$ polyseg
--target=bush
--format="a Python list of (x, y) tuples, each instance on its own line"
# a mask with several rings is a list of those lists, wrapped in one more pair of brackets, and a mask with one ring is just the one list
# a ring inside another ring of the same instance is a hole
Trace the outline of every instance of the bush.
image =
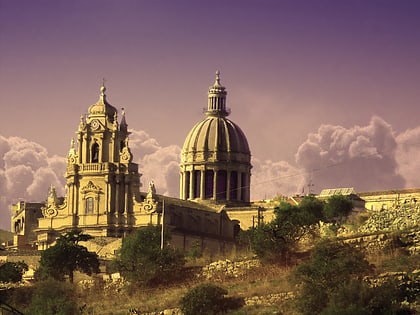
[(13, 283), (21, 281), (23, 273), (28, 270), (28, 266), (26, 263), (22, 262), (7, 262), (0, 266), (0, 282), (13, 282)]
[(77, 314), (79, 310), (76, 303), (76, 299), (74, 287), (70, 284), (51, 279), (34, 284), (34, 291), (31, 302), (29, 314), (38, 315), (45, 315), (49, 314), (60, 315)]
[(371, 271), (371, 267), (360, 250), (355, 248), (348, 244), (338, 241), (321, 240), (314, 248), (311, 257), (308, 261), (301, 264), (294, 271), (295, 280), (300, 284), (299, 298), (297, 300), (297, 306), (303, 314), (319, 314), (328, 304), (331, 294), (344, 283), (348, 283), (352, 279), (365, 275)]
[(367, 283), (359, 279), (355, 279), (338, 287), (336, 291), (330, 294), (328, 305), (322, 310), (321, 315), (340, 315), (344, 314), (359, 315), (372, 315), (376, 314), (391, 315), (396, 315), (411, 314), (410, 310), (400, 303), (405, 300), (404, 292), (398, 287), (397, 283), (390, 281), (386, 282), (379, 286), (373, 287)]
[(188, 291), (185, 296), (181, 300), (181, 309), (184, 315), (194, 315), (198, 314), (205, 315), (211, 315), (225, 313), (227, 310), (240, 308), (244, 304), (242, 299), (236, 298), (228, 298), (224, 296), (228, 293), (228, 291), (218, 286), (210, 284), (203, 284)]
[[(161, 228), (158, 226), (148, 226), (137, 230), (123, 239), (122, 246), (119, 255), (112, 263), (112, 268), (120, 272), (124, 278), (137, 285), (154, 285), (172, 281), (181, 275), (180, 271), (185, 263), (185, 259), (183, 253), (168, 244), (161, 250)], [(168, 237), (168, 232), (165, 236)]]

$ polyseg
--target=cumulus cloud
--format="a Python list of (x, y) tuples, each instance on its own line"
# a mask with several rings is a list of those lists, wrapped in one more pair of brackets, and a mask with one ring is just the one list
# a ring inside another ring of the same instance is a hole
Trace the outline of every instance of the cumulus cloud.
[(271, 198), (277, 195), (293, 195), (300, 192), (303, 184), (303, 178), (300, 170), (287, 162), (283, 161), (274, 161), (268, 160), (262, 161), (257, 158), (253, 157), (252, 162), (253, 167), (251, 181), (251, 200), (259, 200)]
[(143, 190), (146, 190), (150, 181), (154, 182), (157, 192), (157, 193), (175, 197), (179, 197), (179, 168), (181, 147), (174, 145), (163, 147), (157, 141), (144, 131), (130, 130), (130, 147), (134, 157), (134, 161), (139, 164), (139, 169), (142, 174), (141, 181), (143, 185)]
[(4, 229), (8, 229), (10, 225), (10, 205), (22, 199), (28, 202), (39, 202), (45, 200), (48, 193), (48, 189), (51, 184), (55, 185), (59, 194), (64, 194), (64, 189), (65, 181), (64, 177), (65, 167), (65, 158), (57, 156), (50, 157), (46, 148), (36, 143), (20, 137), (7, 137), (0, 136), (0, 228)]
[(397, 136), (396, 140), (398, 145), (397, 147), (396, 158), (398, 165), (398, 170), (401, 175), (405, 178), (407, 187), (420, 187), (420, 164), (419, 160), (420, 152), (420, 126), (416, 128), (408, 130), (401, 134)]
[[(301, 193), (303, 188), (311, 182), (315, 185), (313, 191), (334, 187), (353, 187), (358, 191), (411, 187), (420, 187), (420, 164), (417, 159), (420, 154), (420, 126), (396, 136), (390, 125), (379, 117), (373, 117), (367, 126), (355, 126), (347, 129), (341, 126), (323, 125), (314, 133), (309, 134), (305, 142), (300, 145), (295, 156), (296, 166), (284, 161), (261, 160), (256, 157), (252, 158), (251, 200), (271, 198), (279, 194), (290, 195)], [(21, 198), (29, 202), (39, 202), (46, 199), (50, 185), (55, 185), (59, 195), (64, 195), (66, 162), (65, 157), (49, 156), (46, 148), (34, 142), (18, 137), (4, 137), (0, 135), (0, 228), (9, 229), (10, 221), (10, 205)], [(157, 140), (144, 131), (131, 130), (130, 147), (141, 174), (142, 191), (147, 190), (148, 184), (153, 179), (158, 193), (175, 197), (179, 196), (179, 168), (181, 148), (177, 145), (161, 146)]]
[(303, 144), (299, 147), (295, 157), (297, 165), (305, 174), (306, 183), (312, 182), (316, 191), (326, 188), (339, 187), (353, 187), (358, 191), (365, 191), (405, 187), (405, 180), (398, 171), (397, 152), (397, 140), (391, 126), (380, 117), (373, 117), (367, 126), (355, 126), (348, 129), (341, 126), (323, 125), (319, 128), (317, 133), (311, 133)]

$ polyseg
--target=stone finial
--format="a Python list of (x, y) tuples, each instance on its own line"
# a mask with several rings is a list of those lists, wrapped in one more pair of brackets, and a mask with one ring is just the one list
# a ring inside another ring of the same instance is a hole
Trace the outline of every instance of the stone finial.
[(149, 182), (148, 195), (150, 194), (150, 195), (154, 196), (156, 194), (156, 190), (153, 180)]
[(216, 72), (215, 85), (221, 85), (220, 82), (220, 72), (218, 69)]

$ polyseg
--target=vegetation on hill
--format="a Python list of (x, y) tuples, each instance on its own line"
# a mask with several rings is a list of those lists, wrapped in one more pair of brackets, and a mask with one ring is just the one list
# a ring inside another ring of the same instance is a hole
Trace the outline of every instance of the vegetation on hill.
[(169, 245), (170, 235), (165, 232), (165, 246), (161, 247), (161, 228), (158, 226), (149, 226), (144, 228), (139, 229), (123, 239), (122, 246), (117, 258), (113, 261), (113, 266), (115, 270), (120, 272), (126, 279), (138, 285), (154, 285), (169, 282), (177, 276), (184, 265), (185, 261), (184, 256), (182, 252)]
[(28, 266), (26, 263), (22, 262), (6, 262), (4, 263), (0, 262), (0, 282), (11, 282), (13, 283), (18, 282), (22, 280), (23, 273), (28, 270)]
[(86, 247), (79, 245), (79, 242), (88, 240), (92, 238), (91, 235), (83, 234), (81, 230), (76, 229), (62, 235), (56, 240), (56, 244), (47, 249), (41, 253), (40, 265), (36, 275), (38, 279), (46, 279), (51, 278), (63, 281), (67, 275), (69, 277), (69, 281), (73, 284), (74, 274), (75, 271), (79, 271), (89, 275), (99, 272), (99, 264), (98, 255), (93, 252), (89, 252)]
[[(49, 285), (41, 281), (29, 288), (19, 288), (8, 293), (7, 302), (11, 305), (20, 306), (21, 311), (28, 313), (35, 311), (38, 301), (48, 300), (51, 305), (72, 305), (67, 314), (101, 314), (105, 315), (150, 314), (168, 309), (181, 308), (185, 312), (205, 314), (204, 307), (208, 314), (224, 313), (234, 315), (279, 314), (297, 315), (314, 314), (332, 315), (345, 314), (408, 314), (420, 305), (420, 280), (417, 272), (419, 257), (418, 253), (410, 256), (403, 246), (403, 242), (396, 242), (382, 252), (364, 252), (359, 243), (341, 241), (334, 237), (322, 239), (313, 227), (320, 219), (338, 226), (348, 214), (344, 198), (329, 204), (333, 208), (327, 209), (328, 201), (322, 202), (308, 196), (300, 206), (279, 204), (273, 221), (243, 233), (242, 238), (243, 249), (217, 257), (204, 253), (187, 257), (170, 247), (160, 248), (160, 227), (148, 227), (137, 231), (126, 238), (114, 266), (131, 284), (120, 280), (108, 281), (100, 280), (81, 282), (77, 285), (55, 282)], [(247, 260), (256, 255), (263, 261), (239, 273), (214, 269), (213, 263), (204, 269), (199, 268), (216, 259)], [(41, 309), (41, 314), (50, 314), (49, 310)], [(213, 277), (207, 277), (212, 265)], [(40, 289), (43, 285), (54, 289)], [(306, 246), (299, 246), (303, 239)], [(23, 294), (28, 298), (22, 301)]]
[(250, 247), (259, 258), (265, 262), (272, 263), (278, 263), (286, 265), (292, 263), (294, 258), (298, 252), (297, 247), (302, 238), (313, 232), (313, 226), (320, 221), (337, 223), (342, 221), (351, 211), (353, 207), (351, 201), (345, 196), (338, 195), (330, 198), (325, 202), (312, 196), (306, 196), (299, 205), (292, 205), (283, 201), (274, 209), (275, 217), (271, 222), (255, 227), (243, 232), (240, 238), (243, 244), (248, 243)]

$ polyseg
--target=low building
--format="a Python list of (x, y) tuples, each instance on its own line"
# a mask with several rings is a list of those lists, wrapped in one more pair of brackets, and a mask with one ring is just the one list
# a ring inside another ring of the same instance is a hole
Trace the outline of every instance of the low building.
[(43, 217), (41, 209), (44, 205), (44, 203), (35, 203), (20, 201), (19, 202), (11, 206), (12, 211), (11, 226), (11, 230), (14, 234), (13, 239), (13, 243), (12, 247), (23, 249), (32, 249), (36, 247), (36, 243), (37, 237), (34, 230), (38, 227), (38, 219)]
[(419, 209), (420, 207), (420, 188), (414, 188), (410, 189), (401, 189), (381, 191), (365, 192), (359, 194), (361, 198), (365, 199), (366, 205), (365, 204), (366, 209), (376, 211), (380, 210), (393, 209), (397, 209), (403, 207), (413, 207)]

